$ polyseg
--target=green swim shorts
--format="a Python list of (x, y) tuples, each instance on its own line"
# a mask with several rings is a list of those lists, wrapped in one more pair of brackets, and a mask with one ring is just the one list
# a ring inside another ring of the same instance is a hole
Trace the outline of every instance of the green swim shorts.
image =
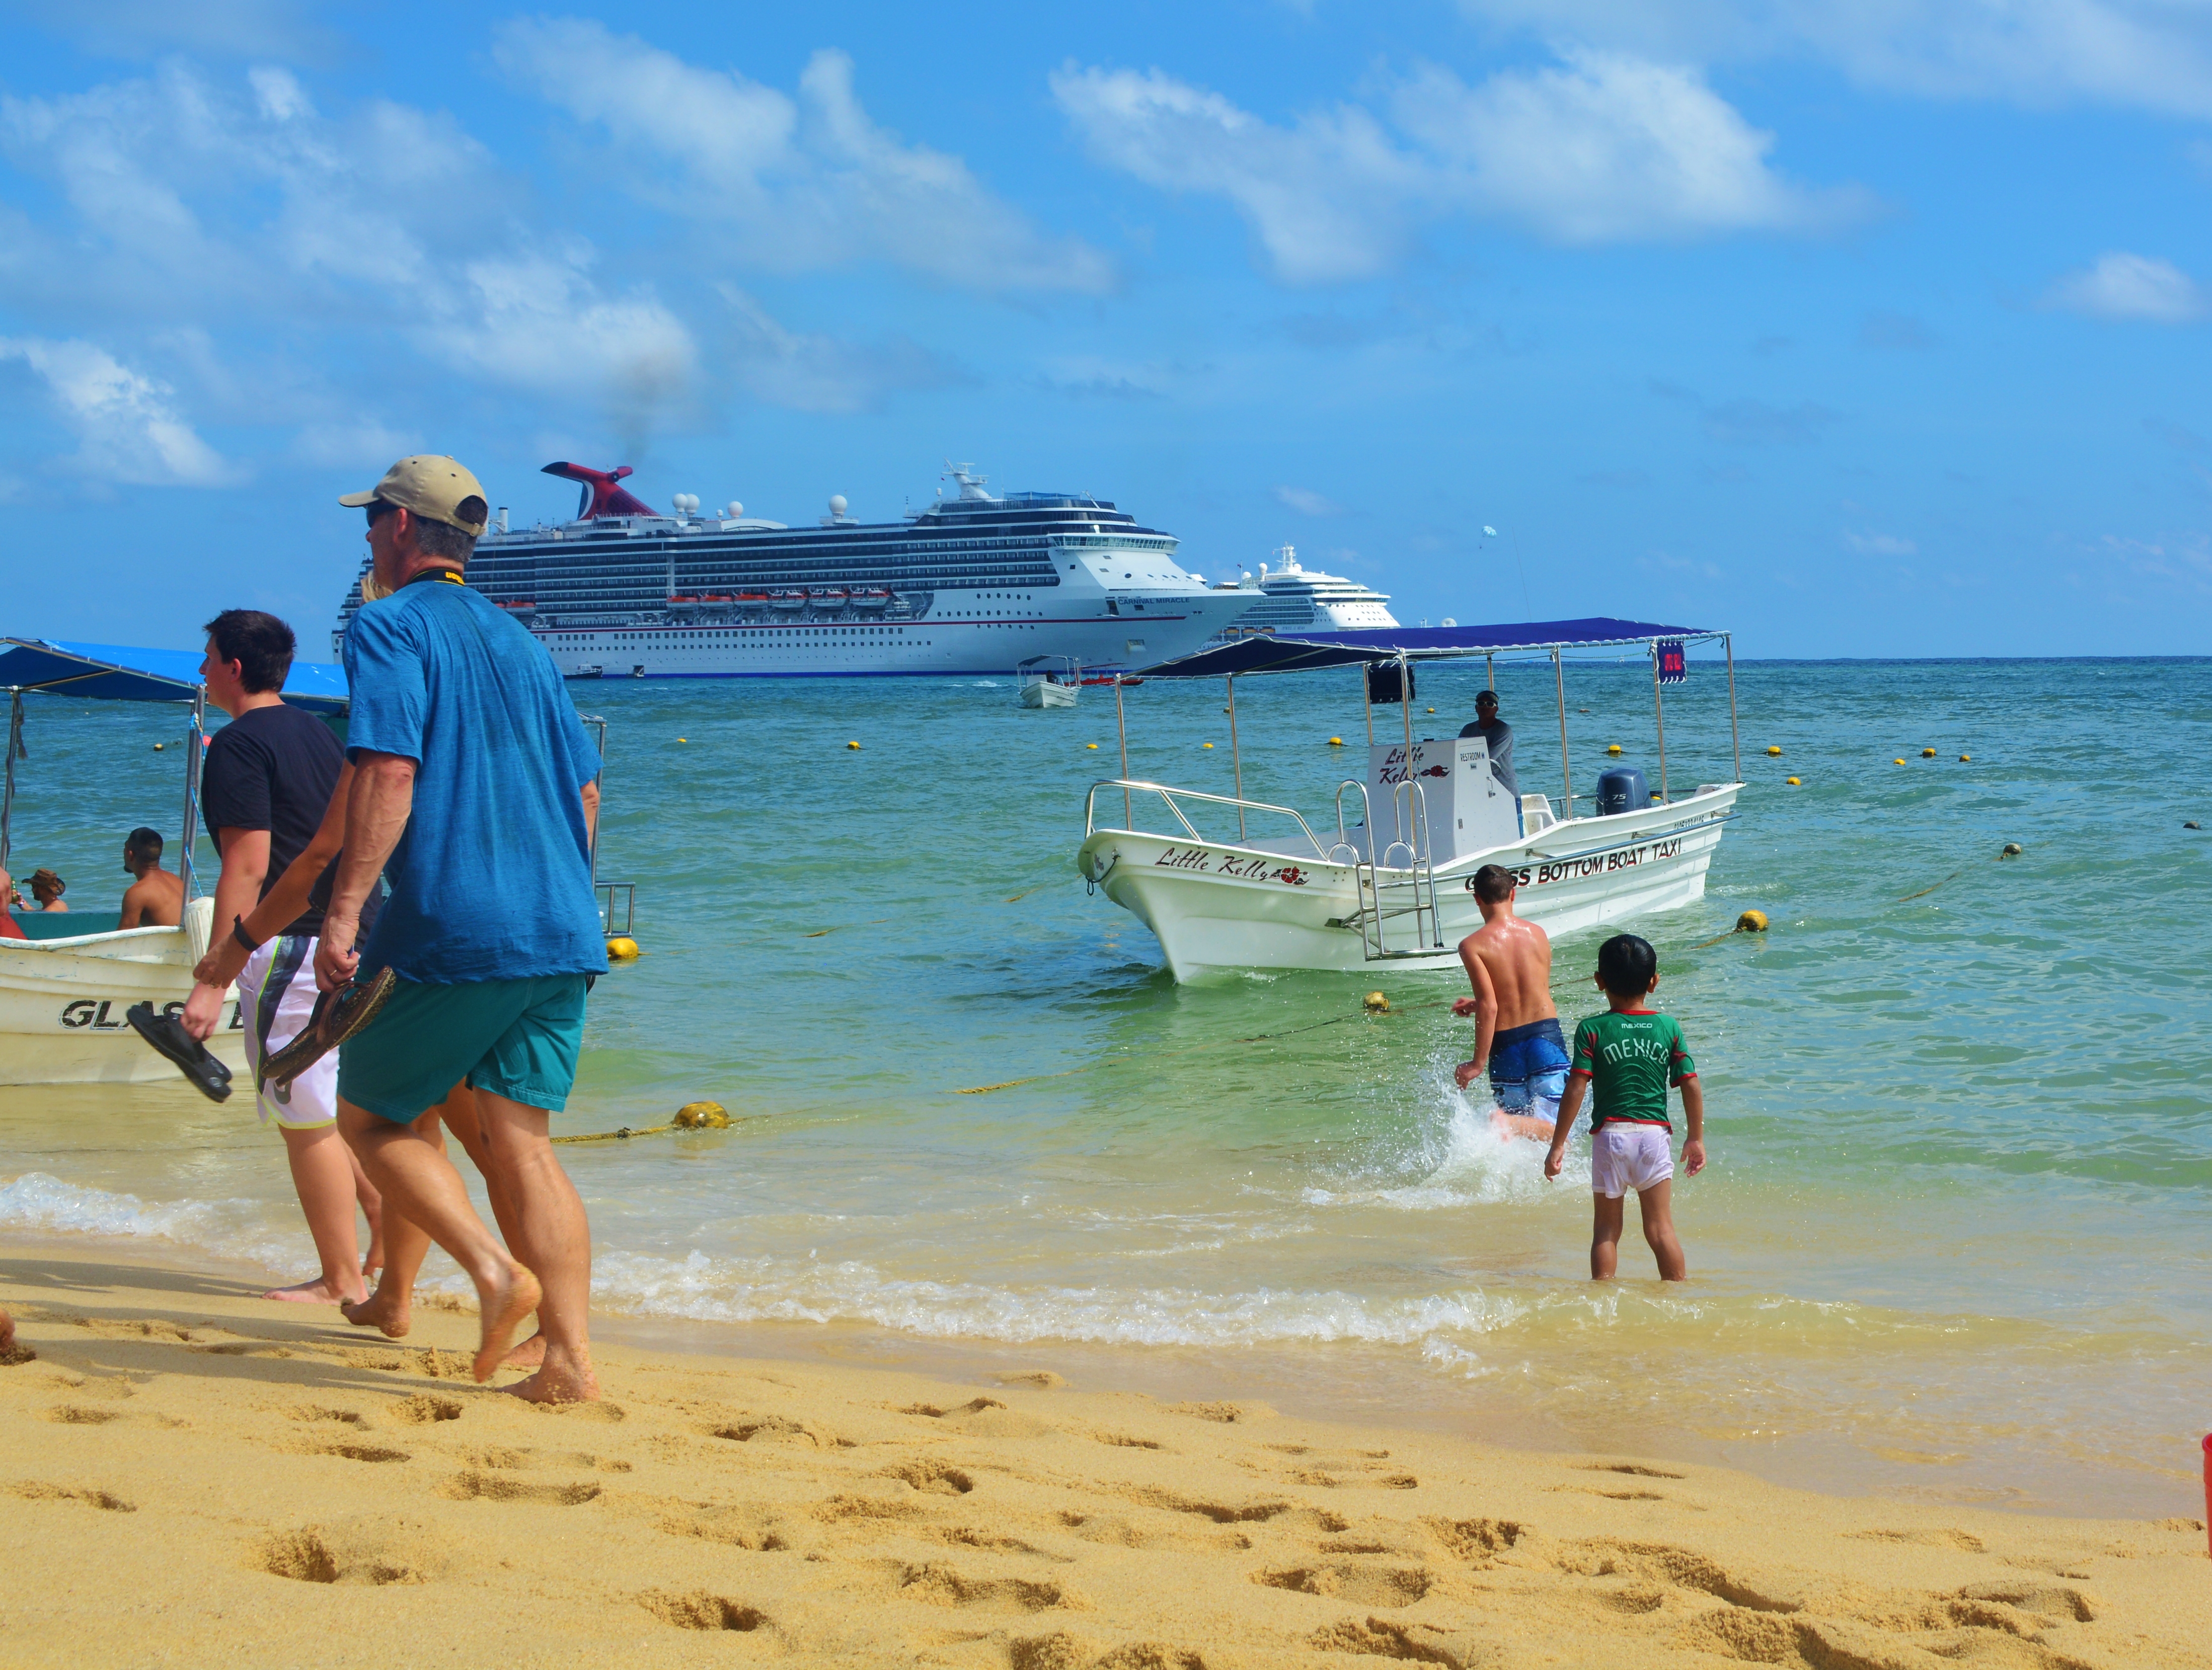
[(576, 974), (434, 986), (401, 981), (373, 1022), (340, 1046), (337, 1096), (394, 1123), (409, 1124), (441, 1102), (461, 1082), (526, 1105), (556, 1112), (562, 1110), (574, 1079), (585, 1017), (586, 975)]

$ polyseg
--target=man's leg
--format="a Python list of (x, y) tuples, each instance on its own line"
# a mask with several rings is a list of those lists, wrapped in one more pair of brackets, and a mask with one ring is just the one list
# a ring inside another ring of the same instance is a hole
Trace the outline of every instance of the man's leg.
[[(512, 1250), (522, 1247), (520, 1216), (508, 1175), (493, 1163), (477, 1114), (475, 1092), (465, 1083), (456, 1086), (439, 1111), (445, 1123), (483, 1176), (499, 1231)], [(503, 1361), (502, 1367), (537, 1369), (544, 1360), (545, 1340), (541, 1328), (517, 1345)]]
[(531, 1272), (510, 1258), (477, 1217), (459, 1175), (442, 1153), (442, 1144), (425, 1133), (428, 1115), (409, 1125), (398, 1125), (341, 1098), (338, 1103), (339, 1127), (391, 1210), (422, 1229), (461, 1266), (477, 1288), (482, 1341), (472, 1368), (476, 1380), (487, 1381), (507, 1350), (517, 1326), (539, 1303), (539, 1284)]
[(1625, 1199), (1594, 1194), (1595, 1215), (1590, 1257), (1591, 1275), (1595, 1280), (1612, 1279), (1617, 1272), (1618, 1243), (1624, 1226)]
[(332, 1125), (282, 1128), (292, 1177), (322, 1268), (319, 1278), (264, 1293), (267, 1299), (324, 1303), (362, 1299), (367, 1291), (357, 1266), (360, 1250), (355, 1219), (356, 1193), (347, 1147)]
[(375, 1278), (386, 1262), (385, 1235), (380, 1196), (368, 1179), (358, 1158), (348, 1146), (345, 1150), (352, 1174), (355, 1196), (368, 1223), (370, 1233), (368, 1251), (362, 1260), (362, 1273), (368, 1280)]
[[(386, 1242), (386, 1259), (375, 1288), (364, 1302), (341, 1306), (347, 1321), (355, 1327), (376, 1327), (389, 1338), (402, 1339), (411, 1330), (411, 1291), (432, 1242), (425, 1230), (396, 1212), (389, 1215)], [(444, 1153), (443, 1136), (438, 1126), (444, 1108), (434, 1108), (416, 1123), (425, 1140), (435, 1144), (441, 1157)], [(361, 1159), (356, 1154), (353, 1162), (358, 1169)]]
[(551, 1149), (549, 1113), (479, 1088), (475, 1091), (478, 1121), (492, 1165), (486, 1176), (503, 1178), (514, 1212), (514, 1248), (540, 1279), (543, 1292), (537, 1307), (545, 1353), (538, 1373), (507, 1389), (532, 1401), (571, 1401), (599, 1396), (589, 1356), (588, 1311), (591, 1255), (587, 1218), (580, 1197)]
[(1686, 1279), (1686, 1259), (1671, 1220), (1671, 1177), (1662, 1181), (1638, 1193), (1644, 1236), (1654, 1254), (1662, 1280), (1679, 1281)]

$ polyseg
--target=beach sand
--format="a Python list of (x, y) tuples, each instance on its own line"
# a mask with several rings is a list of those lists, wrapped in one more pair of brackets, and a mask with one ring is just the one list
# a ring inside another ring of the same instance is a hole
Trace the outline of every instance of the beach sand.
[(1063, 1383), (1042, 1348), (1032, 1372), (969, 1384), (848, 1365), (602, 1347), (605, 1403), (555, 1412), (526, 1406), (466, 1379), (473, 1316), (425, 1310), (404, 1344), (348, 1330), (332, 1311), (267, 1304), (238, 1281), (38, 1250), (0, 1263), (0, 1296), (37, 1358), (0, 1369), (0, 1661), (11, 1665), (839, 1664), (1186, 1670), (1404, 1661), (1447, 1666), (2212, 1667), (2212, 1568), (2199, 1522), (2071, 1520), (1808, 1494), (1716, 1468), (1494, 1448), (1466, 1437), (1293, 1420), (1249, 1402), (1171, 1402)]

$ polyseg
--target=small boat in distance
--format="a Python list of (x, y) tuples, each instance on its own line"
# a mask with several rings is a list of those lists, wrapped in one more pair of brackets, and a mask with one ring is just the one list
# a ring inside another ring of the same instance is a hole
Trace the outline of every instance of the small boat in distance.
[(1075, 707), (1083, 677), (1081, 665), (1072, 657), (1037, 656), (1018, 664), (1017, 671), (1020, 682), (1019, 705), (1025, 709), (1036, 710)]

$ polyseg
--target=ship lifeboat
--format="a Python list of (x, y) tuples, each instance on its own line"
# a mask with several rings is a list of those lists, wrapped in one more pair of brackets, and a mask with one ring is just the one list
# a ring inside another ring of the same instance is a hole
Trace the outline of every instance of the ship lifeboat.
[(885, 588), (871, 587), (854, 590), (851, 594), (851, 605), (857, 609), (878, 610), (888, 607), (892, 600), (892, 593)]
[(768, 593), (768, 601), (775, 609), (795, 610), (805, 608), (809, 598), (805, 592), (797, 590), (781, 590)]
[(498, 602), (495, 606), (519, 614), (534, 612), (536, 605), (533, 599), (514, 599)]
[(763, 592), (742, 592), (734, 595), (733, 602), (739, 607), (745, 609), (758, 609), (767, 607), (769, 603), (769, 595)]
[(738, 602), (739, 598), (736, 594), (717, 593), (701, 594), (700, 601), (708, 605), (727, 605)]
[(842, 588), (833, 587), (812, 590), (807, 594), (809, 602), (814, 608), (821, 610), (839, 610), (846, 607), (849, 600), (849, 592)]

